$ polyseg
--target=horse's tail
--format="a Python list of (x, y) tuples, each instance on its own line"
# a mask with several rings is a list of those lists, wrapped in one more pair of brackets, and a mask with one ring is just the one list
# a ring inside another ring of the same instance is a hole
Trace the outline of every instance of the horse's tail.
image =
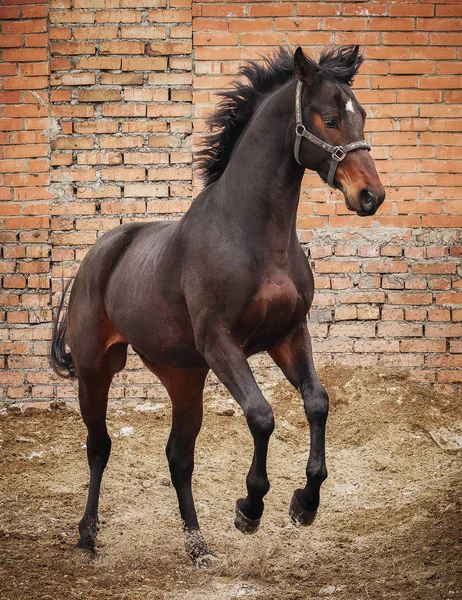
[[(51, 346), (50, 351), (50, 362), (53, 369), (59, 376), (66, 378), (74, 378), (76, 374), (71, 352), (66, 349), (68, 337), (68, 310), (64, 306), (65, 296), (73, 280), (70, 280), (64, 289), (62, 295), (53, 323), (53, 329)], [(63, 317), (59, 317), (63, 311)]]

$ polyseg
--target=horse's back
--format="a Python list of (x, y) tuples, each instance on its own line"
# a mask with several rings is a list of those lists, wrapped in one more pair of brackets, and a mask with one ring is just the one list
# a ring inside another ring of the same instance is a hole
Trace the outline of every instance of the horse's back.
[(176, 224), (173, 222), (165, 221), (142, 223), (144, 222), (128, 223), (120, 226), (105, 233), (88, 252), (81, 265), (76, 277), (75, 283), (79, 283), (84, 281), (88, 285), (105, 286), (113, 274), (118, 264), (130, 246), (134, 243), (147, 231), (151, 233), (154, 239), (157, 233), (167, 228), (171, 228)]

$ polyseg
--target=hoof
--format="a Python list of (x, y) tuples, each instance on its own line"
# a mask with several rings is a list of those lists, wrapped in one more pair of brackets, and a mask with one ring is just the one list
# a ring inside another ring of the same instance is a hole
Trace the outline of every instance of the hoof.
[(245, 534), (252, 534), (256, 532), (259, 528), (261, 519), (251, 519), (245, 516), (239, 507), (240, 501), (238, 500), (236, 504), (234, 524), (236, 528), (240, 531)]
[(185, 531), (185, 551), (195, 565), (199, 567), (205, 567), (210, 565), (214, 557), (213, 553), (208, 550), (207, 544), (200, 530)]
[(217, 558), (216, 554), (210, 551), (208, 551), (204, 554), (199, 556), (193, 560), (193, 562), (197, 568), (207, 568), (213, 565), (213, 564), (217, 559)]
[(304, 509), (300, 503), (297, 497), (297, 490), (294, 494), (292, 498), (289, 510), (289, 514), (293, 522), (297, 526), (307, 526), (313, 523), (316, 517), (317, 512), (316, 510), (312, 511)]

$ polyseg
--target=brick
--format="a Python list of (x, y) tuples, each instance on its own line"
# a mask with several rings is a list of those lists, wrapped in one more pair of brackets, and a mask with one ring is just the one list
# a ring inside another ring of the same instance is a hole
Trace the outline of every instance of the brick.
[[(101, 134), (118, 133), (118, 124), (113, 121), (108, 122), (104, 121), (89, 121), (85, 122), (74, 123), (74, 129), (75, 133), (88, 134)], [(92, 145), (87, 148), (91, 148), (94, 146)]]
[(146, 116), (146, 105), (135, 105), (129, 104), (125, 105), (121, 104), (119, 105), (104, 105), (102, 111), (103, 116), (108, 117), (142, 117)]
[(137, 26), (138, 27), (121, 27), (121, 37), (127, 39), (143, 39), (147, 40), (158, 39), (165, 39), (166, 35), (166, 31), (164, 27)]
[(347, 304), (380, 304), (385, 302), (385, 296), (384, 292), (349, 292), (341, 295), (341, 302)]
[(118, 35), (118, 27), (74, 27), (74, 37), (76, 40), (81, 39), (92, 39), (98, 40), (115, 39)]
[(99, 53), (102, 54), (144, 54), (145, 50), (145, 44), (141, 42), (114, 41), (116, 42), (103, 42), (100, 44)]
[(377, 307), (367, 307), (361, 306), (357, 308), (357, 316), (358, 320), (378, 320), (380, 317), (380, 309)]
[(150, 165), (165, 164), (169, 163), (169, 155), (165, 153), (149, 152), (124, 152), (124, 164), (128, 165), (133, 164), (137, 165), (138, 164)]
[(354, 261), (323, 261), (317, 260), (315, 263), (315, 269), (317, 273), (359, 273), (360, 269), (358, 263)]
[(119, 168), (115, 169), (111, 168), (106, 168), (101, 170), (101, 180), (120, 181), (144, 181), (146, 173), (145, 169), (139, 168)]
[(101, 202), (101, 214), (113, 214), (117, 215), (122, 214), (140, 214), (145, 213), (146, 209), (145, 201), (126, 201), (122, 202)]
[(118, 152), (111, 152), (103, 153), (79, 153), (77, 156), (77, 165), (117, 165), (122, 163), (122, 154)]
[(94, 23), (95, 17), (93, 12), (89, 11), (84, 11), (77, 13), (72, 10), (54, 10), (50, 12), (50, 23), (59, 23), (57, 24), (69, 23), (90, 24)]
[(329, 337), (336, 337), (359, 338), (375, 337), (375, 325), (367, 323), (356, 323), (350, 324), (344, 323), (342, 324), (332, 324), (329, 329)]
[(142, 73), (125, 73), (121, 74), (107, 73), (101, 73), (101, 84), (106, 85), (142, 85), (144, 77)]
[(141, 11), (119, 10), (105, 10), (96, 12), (96, 22), (101, 23), (137, 23), (141, 22), (142, 16)]
[(364, 269), (366, 273), (406, 273), (408, 269), (408, 264), (402, 261), (392, 260), (382, 260), (376, 262), (365, 265)]
[(79, 90), (78, 94), (78, 98), (80, 102), (110, 102), (119, 101), (121, 98), (121, 92), (118, 90), (112, 90), (105, 89), (97, 90), (91, 89), (93, 90)]
[(411, 267), (412, 272), (416, 273), (427, 274), (452, 274), (456, 272), (456, 263), (430, 263), (420, 263), (412, 264)]
[(426, 337), (462, 337), (462, 324), (427, 324), (425, 327), (425, 333)]
[[(105, 185), (107, 186), (99, 187), (95, 188), (95, 187), (88, 188), (84, 187), (77, 187), (77, 198), (83, 199), (87, 198), (92, 199), (96, 199), (112, 197), (121, 197), (121, 190), (119, 186), (115, 186)], [(71, 209), (76, 206), (76, 203), (72, 203)], [(81, 203), (81, 205), (85, 207), (89, 205)], [(94, 207), (92, 208), (91, 215), (94, 211)]]
[(327, 287), (331, 287), (334, 291), (335, 290), (347, 289), (353, 287), (353, 284), (348, 276), (344, 277), (335, 277), (327, 278), (330, 283), (331, 284)]
[(94, 57), (85, 57), (79, 60), (76, 66), (77, 69), (85, 69), (92, 70), (96, 69), (103, 70), (116, 70), (120, 69), (123, 60), (117, 57), (99, 56)]
[(122, 58), (122, 71), (135, 71), (139, 70), (144, 71), (165, 71), (167, 67), (167, 62), (165, 58), (153, 58), (150, 57), (146, 58)]
[(123, 137), (114, 137), (100, 138), (100, 149), (108, 149), (119, 148), (124, 149), (141, 147), (143, 144), (143, 136), (127, 136)]
[(419, 293), (405, 292), (401, 293), (395, 292), (388, 292), (388, 302), (391, 304), (403, 304), (424, 305), (432, 303), (432, 295), (428, 293)]
[(16, 78), (5, 78), (3, 81), (3, 85), (5, 90), (31, 90), (43, 89), (47, 87), (47, 83), (48, 81), (47, 77), (18, 77)]
[[(146, 50), (148, 55), (155, 56), (163, 56), (182, 55), (189, 54), (192, 50), (192, 46), (191, 42), (178, 41), (178, 42), (167, 42), (157, 42), (148, 44)], [(173, 69), (175, 67), (174, 59), (171, 59), (171, 65)], [(180, 68), (178, 64), (175, 68)]]
[(456, 370), (440, 370), (438, 373), (438, 382), (445, 382), (458, 383), (462, 382), (462, 370), (458, 369)]
[(373, 340), (356, 340), (354, 343), (354, 348), (355, 352), (362, 352), (367, 353), (371, 352), (390, 353), (398, 352), (400, 342), (397, 340), (383, 340), (375, 339)]
[[(428, 321), (437, 321), (439, 322), (444, 321), (451, 321), (451, 309), (443, 309), (433, 308), (428, 310)], [(453, 317), (455, 311), (453, 309)], [(454, 318), (453, 320), (458, 320)]]
[(0, 35), (0, 48), (20, 48), (22, 45), (22, 36), (18, 34), (13, 34), (11, 35)]
[(94, 73), (56, 73), (51, 75), (50, 83), (53, 85), (79, 86), (86, 85), (94, 85), (96, 81), (96, 77)]
[(124, 197), (155, 197), (168, 196), (168, 188), (166, 185), (146, 184), (143, 185), (139, 184), (126, 184), (124, 190)]
[(378, 337), (421, 337), (423, 333), (423, 324), (387, 323), (379, 323), (377, 327), (377, 333)]
[(168, 90), (160, 89), (146, 89), (128, 88), (124, 88), (124, 97), (125, 101), (130, 102), (165, 102), (169, 100)]
[(462, 340), (451, 340), (450, 343), (450, 352), (453, 353), (462, 353)]
[(94, 107), (85, 105), (56, 105), (52, 106), (50, 112), (51, 116), (58, 117), (90, 118), (94, 116)]
[(83, 137), (70, 136), (66, 137), (61, 137), (56, 139), (52, 141), (51, 145), (52, 149), (56, 150), (58, 149), (63, 150), (92, 149), (94, 145), (93, 139), (88, 137)]

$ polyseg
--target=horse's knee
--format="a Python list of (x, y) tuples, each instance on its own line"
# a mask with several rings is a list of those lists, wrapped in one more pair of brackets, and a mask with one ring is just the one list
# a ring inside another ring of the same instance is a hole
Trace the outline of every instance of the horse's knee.
[(248, 425), (253, 436), (257, 435), (269, 438), (273, 432), (275, 425), (273, 409), (266, 403), (249, 410), (246, 416)]
[(326, 420), (329, 412), (329, 398), (327, 393), (323, 386), (319, 383), (318, 385), (309, 387), (307, 386), (302, 388), (303, 397), (306, 415), (309, 421), (315, 421), (322, 422)]

